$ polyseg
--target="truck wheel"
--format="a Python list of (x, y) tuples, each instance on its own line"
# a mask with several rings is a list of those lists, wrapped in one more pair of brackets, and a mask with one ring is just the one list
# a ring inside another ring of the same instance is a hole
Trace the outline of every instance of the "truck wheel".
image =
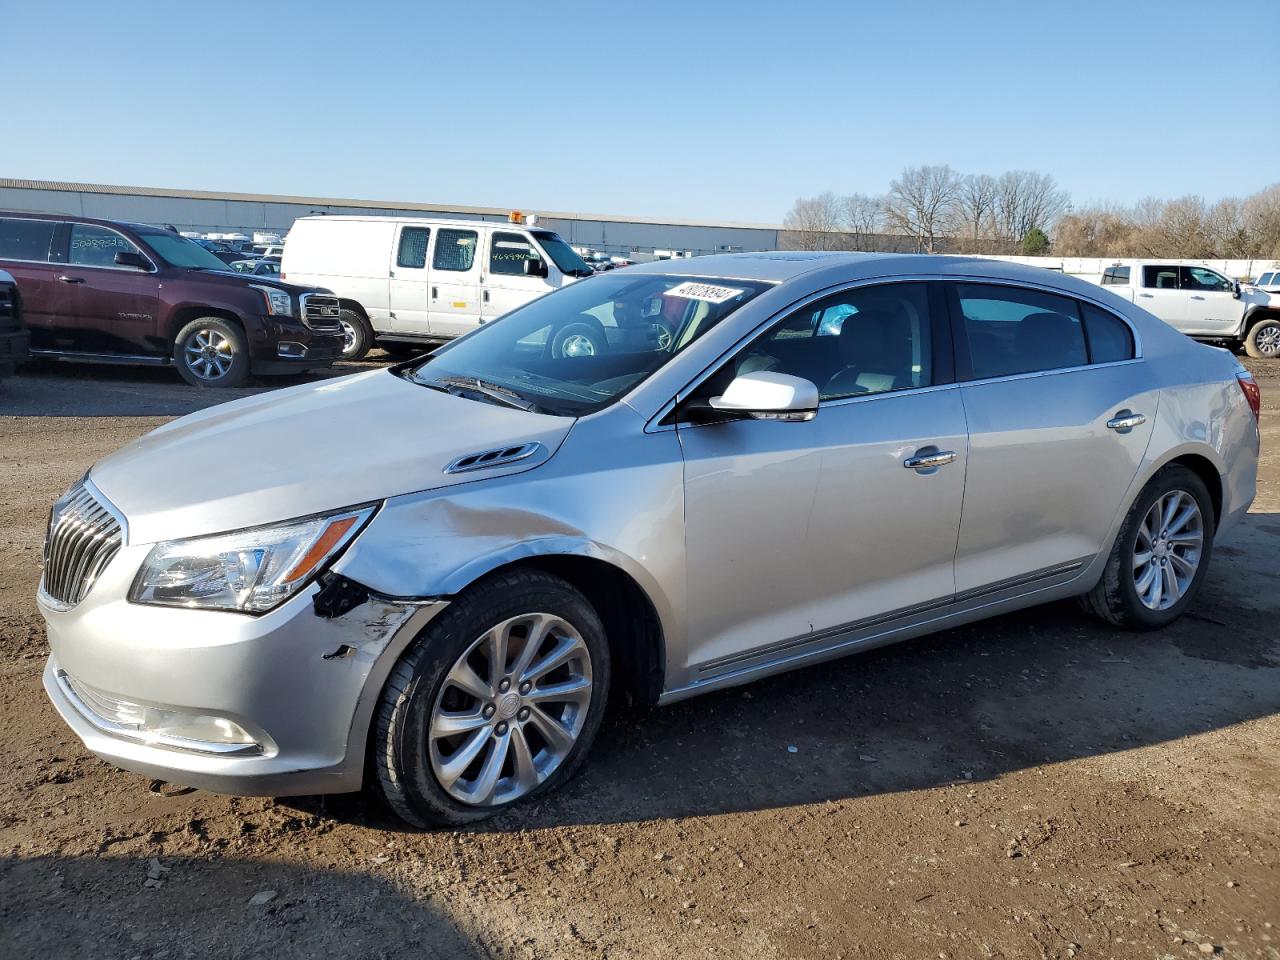
[(356, 311), (349, 309), (342, 309), (340, 313), (340, 323), (343, 333), (344, 341), (341, 359), (345, 361), (358, 361), (365, 357), (374, 344), (374, 333), (368, 321)]
[(540, 571), (520, 570), (493, 578), (459, 594), (425, 629), (390, 673), (376, 709), (371, 745), (380, 790), (399, 817), (416, 826), (458, 826), (490, 817), (510, 805), (549, 792), (571, 777), (581, 764), (599, 728), (611, 679), (608, 643), (600, 619), (585, 597), (565, 581)]
[(238, 327), (218, 317), (202, 317), (184, 326), (175, 340), (172, 359), (181, 376), (191, 385), (208, 388), (222, 388), (240, 386), (247, 378), (250, 371), (250, 362), (245, 337)]
[(1137, 497), (1121, 526), (1099, 583), (1079, 600), (1084, 609), (1115, 625), (1141, 631), (1161, 628), (1183, 614), (1204, 581), (1211, 557), (1215, 527), (1212, 502), (1205, 484), (1192, 470), (1180, 465), (1171, 465), (1155, 475)]
[(1252, 326), (1244, 342), (1245, 350), (1248, 356), (1257, 359), (1272, 359), (1280, 357), (1280, 318), (1274, 317), (1267, 317), (1260, 320)]
[(600, 356), (608, 351), (607, 339), (602, 325), (597, 322), (577, 321), (565, 325), (554, 335), (551, 352), (553, 358), (558, 359), (579, 357)]

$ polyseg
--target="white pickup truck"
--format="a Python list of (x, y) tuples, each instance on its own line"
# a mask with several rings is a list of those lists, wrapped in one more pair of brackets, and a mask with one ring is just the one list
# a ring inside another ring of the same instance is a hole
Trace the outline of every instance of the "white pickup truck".
[(1226, 341), (1243, 346), (1249, 356), (1257, 358), (1280, 358), (1280, 296), (1252, 287), (1245, 287), (1208, 267), (1153, 260), (1122, 260), (1105, 267), (1101, 280), (1102, 285), (1140, 306), (1180, 331), (1196, 339)]

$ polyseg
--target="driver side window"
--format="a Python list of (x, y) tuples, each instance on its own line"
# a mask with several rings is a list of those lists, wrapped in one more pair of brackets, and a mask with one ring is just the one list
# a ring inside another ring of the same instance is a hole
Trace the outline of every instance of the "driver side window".
[(930, 386), (934, 381), (928, 286), (921, 281), (851, 289), (805, 307), (786, 318), (744, 350), (729, 366), (733, 375), (765, 371), (801, 377), (816, 384), (822, 401)]

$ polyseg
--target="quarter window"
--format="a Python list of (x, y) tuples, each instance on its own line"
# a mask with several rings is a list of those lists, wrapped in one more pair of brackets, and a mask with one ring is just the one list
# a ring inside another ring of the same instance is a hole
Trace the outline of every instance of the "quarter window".
[(822, 401), (932, 385), (934, 376), (928, 293), (924, 283), (901, 283), (848, 290), (795, 312), (746, 349), (731, 363), (728, 378), (745, 373), (767, 371), (802, 377), (817, 384)]
[(75, 223), (71, 228), (69, 264), (92, 267), (115, 267), (115, 255), (119, 252), (128, 252), (139, 253), (138, 248), (122, 235), (112, 230), (95, 225)]
[(1135, 353), (1132, 333), (1124, 322), (1112, 314), (1086, 303), (1081, 302), (1080, 307), (1088, 339), (1090, 359), (1091, 363), (1106, 363), (1132, 359)]
[(54, 221), (14, 219), (0, 220), (0, 260), (12, 260), (48, 262), (51, 243), (55, 228)]
[(968, 341), (973, 378), (981, 379), (1080, 366), (1088, 362), (1085, 336), (1075, 302), (1068, 298), (1023, 288), (963, 283), (954, 286)]
[(471, 270), (474, 264), (478, 234), (472, 231), (453, 229), (439, 229), (437, 237), (432, 265), (434, 269), (458, 272), (466, 272)]
[(1130, 280), (1130, 267), (1126, 266), (1122, 267), (1111, 267), (1104, 270), (1102, 281), (1102, 285), (1128, 285)]
[(397, 254), (397, 266), (407, 268), (422, 269), (426, 267), (426, 256), (430, 232), (429, 228), (413, 227), (404, 227), (401, 231)]
[(495, 232), (492, 236), (489, 261), (489, 274), (523, 276), (525, 272), (524, 262), (529, 261), (540, 261), (541, 257), (528, 238), (522, 235), (513, 233)]

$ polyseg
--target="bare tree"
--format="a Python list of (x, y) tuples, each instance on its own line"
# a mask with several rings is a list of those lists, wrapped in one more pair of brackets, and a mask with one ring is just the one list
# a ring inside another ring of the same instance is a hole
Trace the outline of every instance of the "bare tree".
[(1245, 199), (1243, 206), (1243, 216), (1246, 230), (1250, 239), (1250, 256), (1262, 258), (1280, 258), (1280, 184), (1275, 184)]
[(1067, 193), (1059, 188), (1051, 175), (1027, 171), (1010, 171), (1001, 175), (996, 182), (995, 217), (997, 232), (1002, 239), (1013, 242), (1020, 241), (1035, 227), (1050, 233), (1058, 219), (1066, 210), (1069, 198)]
[(797, 199), (784, 220), (784, 229), (790, 232), (789, 245), (796, 249), (813, 250), (824, 250), (837, 249), (841, 244), (840, 232), (844, 213), (841, 202), (834, 193), (826, 192), (815, 197)]
[(854, 250), (872, 250), (876, 245), (876, 238), (884, 231), (884, 202), (882, 198), (857, 193), (844, 197), (843, 210), (844, 226), (848, 233)]
[(989, 175), (966, 175), (960, 182), (953, 208), (956, 225), (956, 233), (971, 241), (969, 245), (975, 253), (979, 246), (978, 241), (990, 237), (994, 230), (994, 217), (997, 188), (996, 180)]
[(891, 183), (885, 213), (887, 222), (916, 239), (917, 251), (935, 252), (937, 241), (942, 235), (959, 191), (960, 176), (947, 165), (928, 165), (905, 169), (898, 179)]

